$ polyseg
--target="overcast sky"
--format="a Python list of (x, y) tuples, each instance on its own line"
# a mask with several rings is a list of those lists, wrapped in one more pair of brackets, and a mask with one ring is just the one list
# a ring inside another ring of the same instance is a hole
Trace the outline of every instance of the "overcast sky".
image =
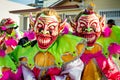
[(12, 1), (17, 2), (23, 4), (28, 5), (26, 4), (35, 3), (35, 0), (9, 0)]

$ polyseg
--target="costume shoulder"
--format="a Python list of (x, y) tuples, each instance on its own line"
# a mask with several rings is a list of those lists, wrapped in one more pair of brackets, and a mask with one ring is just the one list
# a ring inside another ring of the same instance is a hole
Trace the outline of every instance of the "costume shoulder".
[(118, 26), (113, 26), (111, 30), (113, 31), (111, 32), (110, 36), (106, 37), (101, 36), (97, 41), (98, 43), (102, 45), (103, 49), (103, 51), (105, 55), (109, 53), (108, 51), (108, 47), (110, 44), (111, 43), (116, 43), (120, 44), (120, 35), (119, 37), (120, 33), (120, 27)]
[(53, 54), (51, 55), (54, 55), (57, 63), (62, 63), (61, 57), (59, 57), (65, 55), (65, 53), (68, 53), (75, 56), (74, 54), (75, 54), (77, 50), (76, 49), (77, 45), (80, 43), (84, 43), (85, 39), (81, 38), (80, 37), (69, 34), (65, 34), (63, 35), (58, 37), (58, 38), (54, 44), (53, 43), (53, 47), (52, 45), (51, 47), (48, 51)]
[(0, 57), (0, 69), (2, 67), (6, 67), (12, 69), (14, 72), (16, 69), (16, 65), (15, 65), (13, 60), (12, 62), (12, 59), (7, 55), (3, 56), (5, 57)]
[(57, 41), (56, 41), (52, 47), (55, 48), (56, 48), (57, 51), (56, 52), (63, 54), (65, 52), (71, 52), (71, 53), (75, 52), (76, 48), (76, 46), (80, 43), (86, 42), (85, 41), (85, 39), (80, 37), (69, 34), (65, 34), (65, 35), (58, 37)]
[[(30, 43), (30, 44), (23, 47), (24, 46), (19, 45), (10, 53), (8, 54), (10, 57), (14, 62), (17, 66), (19, 66), (19, 62), (21, 58), (26, 58), (27, 60), (27, 62), (29, 65), (30, 63), (32, 67), (34, 64), (34, 57), (39, 50), (37, 46), (37, 45), (36, 41), (33, 41), (25, 43), (26, 44)], [(31, 44), (35, 43), (34, 44), (34, 45)]]

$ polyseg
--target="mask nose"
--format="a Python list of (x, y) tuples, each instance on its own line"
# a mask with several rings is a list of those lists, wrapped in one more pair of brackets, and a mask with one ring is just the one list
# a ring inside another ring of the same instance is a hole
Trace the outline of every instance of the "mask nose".
[(89, 28), (85, 29), (85, 31), (90, 32), (92, 31), (92, 28), (88, 27)]
[(44, 34), (48, 34), (50, 32), (45, 30), (41, 32)]
[(48, 26), (46, 24), (45, 27), (41, 32), (44, 34), (48, 34), (49, 32), (47, 29)]

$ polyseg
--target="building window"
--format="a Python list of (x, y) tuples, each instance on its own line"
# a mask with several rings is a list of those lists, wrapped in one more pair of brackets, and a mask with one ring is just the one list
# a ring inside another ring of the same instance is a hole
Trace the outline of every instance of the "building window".
[(107, 19), (108, 18), (120, 18), (120, 10), (103, 10), (99, 11), (100, 15), (103, 15), (101, 16), (105, 15)]
[(105, 15), (106, 16), (106, 20), (111, 19), (115, 20), (116, 25), (119, 25), (120, 27), (120, 9), (116, 9), (114, 10), (100, 10), (99, 13), (101, 16)]
[(27, 17), (24, 17), (23, 24), (23, 30), (27, 30), (28, 22)]
[[(25, 31), (29, 29), (30, 27), (29, 23), (30, 24), (29, 20), (30, 21), (28, 16), (24, 16), (26, 17), (23, 17), (23, 29), (21, 30)], [(35, 20), (35, 16), (31, 17)]]

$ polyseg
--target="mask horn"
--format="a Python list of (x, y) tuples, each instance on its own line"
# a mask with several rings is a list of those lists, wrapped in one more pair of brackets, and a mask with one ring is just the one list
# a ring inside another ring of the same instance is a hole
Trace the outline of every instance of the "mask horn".
[(102, 18), (101, 16), (100, 22), (102, 30), (103, 31), (104, 31), (106, 23), (105, 20), (106, 22), (106, 17), (105, 14)]
[(35, 23), (35, 21), (32, 16), (32, 12), (31, 11), (29, 17), (30, 23), (30, 27), (33, 28)]
[(72, 20), (71, 16), (69, 16), (70, 24), (73, 30), (76, 28), (76, 23)]
[(60, 22), (59, 32), (60, 32), (64, 29), (67, 19), (63, 19), (65, 20), (61, 23)]

